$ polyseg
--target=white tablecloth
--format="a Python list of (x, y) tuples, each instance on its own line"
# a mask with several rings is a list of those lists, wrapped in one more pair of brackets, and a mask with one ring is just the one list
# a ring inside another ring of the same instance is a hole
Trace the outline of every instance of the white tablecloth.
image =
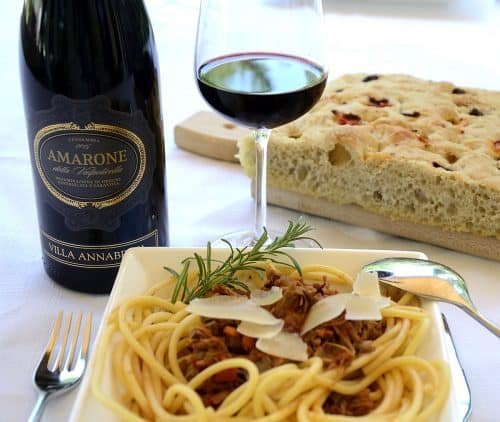
[[(63, 289), (52, 282), (43, 272), (17, 62), (18, 24), (21, 1), (2, 1), (0, 23), (0, 280), (0, 421), (18, 421), (26, 419), (35, 400), (35, 392), (31, 379), (32, 372), (48, 337), (48, 331), (59, 309), (93, 311), (95, 333), (107, 298), (76, 293)], [(452, 80), (460, 85), (500, 89), (500, 7), (489, 1), (469, 2), (469, 7), (458, 0), (448, 9), (404, 8), (398, 12), (393, 6), (377, 9), (371, 7), (368, 14), (361, 15), (362, 0), (336, 9), (327, 1), (327, 38), (330, 54), (330, 71), (332, 78), (345, 72), (404, 72), (427, 78)], [(249, 225), (252, 218), (252, 203), (249, 192), (249, 182), (238, 165), (215, 161), (184, 152), (174, 147), (172, 126), (199, 109), (207, 107), (197, 92), (192, 72), (193, 46), (196, 22), (197, 0), (149, 0), (148, 5), (155, 30), (161, 65), (162, 98), (166, 123), (168, 199), (171, 246), (202, 245), (221, 234)], [(464, 276), (474, 301), (484, 314), (500, 323), (500, 263), (487, 260), (315, 217), (307, 217), (318, 230), (315, 234), (325, 247), (417, 250), (456, 269)], [(500, 395), (500, 351), (498, 339), (460, 311), (442, 304), (442, 309), (448, 317), (472, 391), (473, 401), (473, 422), (499, 421), (497, 406)], [(76, 394), (72, 393), (48, 403), (45, 420), (66, 421)], [(298, 217), (293, 211), (272, 207), (269, 211), (269, 227), (280, 228), (289, 220)]]

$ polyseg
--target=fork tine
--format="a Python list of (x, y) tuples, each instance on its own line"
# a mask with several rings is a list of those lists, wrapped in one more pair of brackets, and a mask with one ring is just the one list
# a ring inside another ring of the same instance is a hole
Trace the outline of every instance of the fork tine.
[(48, 363), (52, 357), (52, 356), (54, 349), (55, 344), (59, 335), (59, 333), (62, 321), (63, 316), (63, 312), (61, 311), (60, 311), (57, 318), (55, 323), (48, 343), (45, 349), (44, 354), (44, 358)]
[(92, 314), (89, 312), (87, 315), (84, 331), (84, 336), (80, 350), (80, 357), (84, 359), (88, 358), (87, 357), (88, 349), (90, 341), (91, 326), (92, 320)]
[(76, 346), (78, 342), (79, 335), (82, 317), (82, 312), (80, 312), (77, 317), (76, 324), (73, 330), (73, 333), (72, 340), (69, 353), (68, 353), (65, 361), (63, 367), (65, 370), (69, 370), (72, 365), (74, 357)]
[(54, 368), (57, 370), (61, 371), (62, 369), (62, 364), (65, 352), (66, 352), (67, 341), (68, 339), (72, 321), (72, 313), (70, 313), (69, 316), (63, 335), (63, 340), (60, 347), (56, 362)]

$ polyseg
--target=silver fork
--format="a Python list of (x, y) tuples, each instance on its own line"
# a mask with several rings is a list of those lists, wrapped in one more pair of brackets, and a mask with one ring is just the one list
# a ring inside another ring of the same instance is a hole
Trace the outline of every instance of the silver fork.
[[(87, 363), (88, 349), (90, 340), (91, 324), (92, 317), (90, 313), (87, 314), (85, 325), (83, 332), (83, 338), (79, 341), (82, 318), (82, 313), (80, 312), (77, 318), (75, 327), (73, 331), (70, 347), (67, 353), (68, 341), (70, 337), (72, 314), (71, 312), (63, 332), (62, 341), (58, 344), (59, 333), (61, 329), (63, 317), (63, 311), (59, 312), (48, 343), (33, 376), (33, 381), (39, 392), (37, 401), (27, 422), (34, 422), (39, 421), (48, 398), (54, 395), (68, 391), (75, 386), (80, 380), (84, 372)], [(75, 359), (75, 353), (78, 342), (80, 345)]]

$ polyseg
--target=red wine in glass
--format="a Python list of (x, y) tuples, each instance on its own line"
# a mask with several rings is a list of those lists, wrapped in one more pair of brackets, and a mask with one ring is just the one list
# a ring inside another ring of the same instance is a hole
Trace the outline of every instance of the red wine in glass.
[(221, 113), (226, 117), (240, 124), (254, 128), (266, 128), (271, 129), (297, 119), (306, 112), (317, 102), (325, 87), (327, 74), (321, 66), (301, 58), (279, 54), (265, 53), (244, 53), (216, 58), (204, 64), (199, 68), (197, 78), (199, 89), (205, 99), (213, 108)]

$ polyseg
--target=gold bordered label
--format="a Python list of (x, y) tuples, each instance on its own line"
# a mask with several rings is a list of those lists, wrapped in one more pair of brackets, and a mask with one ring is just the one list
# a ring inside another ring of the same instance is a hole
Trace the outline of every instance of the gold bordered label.
[(74, 123), (63, 123), (47, 126), (38, 131), (34, 140), (34, 157), (38, 173), (47, 190), (60, 201), (70, 206), (80, 209), (89, 206), (99, 209), (114, 205), (126, 199), (139, 185), (144, 175), (147, 159), (144, 144), (138, 136), (129, 130), (111, 125), (90, 123), (82, 127)]
[(71, 243), (63, 241), (52, 236), (41, 230), (42, 249), (45, 255), (57, 262), (73, 267), (88, 268), (115, 268), (119, 266), (124, 253), (131, 247), (146, 246), (159, 246), (158, 230), (154, 230), (146, 235), (130, 241), (122, 243), (107, 245), (84, 245)]
[(120, 228), (120, 218), (139, 205), (149, 202), (154, 172), (164, 153), (157, 146), (156, 138), (143, 111), (123, 112), (112, 109), (109, 98), (100, 96), (85, 100), (75, 100), (55, 95), (52, 100), (52, 108), (35, 113), (27, 124), (33, 144), (31, 148), (38, 202), (43, 201), (64, 217), (64, 225), (71, 231), (94, 229), (110, 232)]

